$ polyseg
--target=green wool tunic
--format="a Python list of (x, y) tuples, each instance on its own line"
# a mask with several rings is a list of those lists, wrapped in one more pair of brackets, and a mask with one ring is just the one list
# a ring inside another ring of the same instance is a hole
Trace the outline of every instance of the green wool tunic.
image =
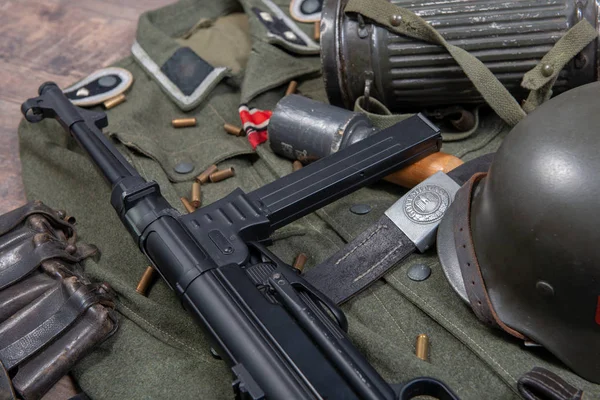
[[(185, 212), (178, 198), (190, 195), (192, 179), (214, 162), (221, 168), (235, 167), (235, 178), (202, 186), (202, 204), (214, 202), (238, 187), (247, 192), (292, 172), (291, 163), (273, 154), (266, 142), (253, 151), (246, 138), (227, 135), (222, 127), (225, 122), (239, 125), (238, 107), (242, 102), (261, 109), (273, 109), (291, 79), (299, 81), (299, 93), (326, 102), (317, 44), (296, 45), (270, 33), (259, 13), (288, 14), (289, 0), (185, 0), (141, 16), (132, 55), (116, 64), (130, 71), (136, 79), (124, 103), (106, 112), (110, 123), (105, 132), (144, 178), (159, 182), (163, 194), (174, 207)], [(84, 269), (91, 279), (106, 281), (118, 292), (119, 331), (76, 366), (73, 372), (82, 389), (93, 399), (232, 399), (231, 374), (224, 362), (212, 358), (207, 338), (162, 281), (156, 282), (145, 298), (134, 290), (148, 263), (119, 221), (109, 202), (110, 190), (78, 146), (54, 120), (36, 124), (22, 123), (19, 129), (24, 182), (28, 199), (37, 199), (77, 217), (80, 240), (98, 245), (103, 255), (98, 262), (87, 260)], [(447, 284), (434, 250), (412, 256), (343, 307), (348, 317), (350, 338), (387, 381), (397, 383), (427, 375), (444, 381), (463, 399), (519, 399), (516, 384), (519, 377), (536, 366), (547, 368), (586, 392), (589, 397), (600, 396), (600, 387), (583, 380), (567, 369), (545, 349), (529, 347), (502, 332), (482, 324)], [(385, 210), (406, 192), (402, 188), (382, 182), (348, 196), (275, 232), (271, 250), (289, 264), (300, 251), (308, 255), (307, 269), (324, 260), (381, 217)], [(186, 46), (216, 69), (216, 78), (193, 95), (181, 96), (160, 69), (177, 51)], [(467, 139), (444, 144), (443, 150), (467, 160), (496, 150), (509, 129), (495, 114), (482, 110), (478, 129)], [(428, 363), (415, 357), (415, 338), (425, 332), (432, 342)], [(431, 278), (421, 282), (410, 281), (405, 272), (417, 262), (432, 267)], [(197, 117), (197, 127), (178, 129), (171, 127), (172, 118)], [(369, 204), (373, 209), (368, 215), (355, 215), (348, 210), (355, 204)], [(177, 174), (173, 168), (180, 162), (190, 162), (195, 168), (188, 174)], [(312, 37), (313, 25), (296, 23), (297, 28)]]

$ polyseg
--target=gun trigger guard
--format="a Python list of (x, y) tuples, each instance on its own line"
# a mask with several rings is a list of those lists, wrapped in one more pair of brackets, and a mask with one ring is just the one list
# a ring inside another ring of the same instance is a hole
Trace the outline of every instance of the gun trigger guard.
[(422, 378), (417, 378), (403, 384), (393, 384), (391, 385), (394, 391), (398, 396), (397, 400), (408, 400), (422, 396), (429, 396), (441, 400), (459, 400), (458, 396), (452, 392), (452, 390), (444, 383), (436, 379), (428, 377), (420, 377)]

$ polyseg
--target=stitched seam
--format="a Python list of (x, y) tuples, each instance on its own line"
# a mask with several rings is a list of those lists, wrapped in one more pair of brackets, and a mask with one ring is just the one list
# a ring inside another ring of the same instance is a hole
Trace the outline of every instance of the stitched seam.
[(433, 311), (437, 314), (444, 320), (464, 335), (468, 339), (479, 349), (495, 364), (508, 376), (516, 383), (517, 379), (510, 374), (507, 370), (488, 353), (476, 342), (473, 339), (457, 326), (454, 324), (442, 314), (416, 293), (394, 276), (390, 275), (395, 281), (405, 288), (426, 305), (429, 309)]
[[(535, 373), (547, 378), (553, 382), (557, 385), (568, 394), (573, 395), (573, 391), (569, 390), (568, 388), (552, 377), (553, 376), (548, 375), (542, 371), (538, 370), (539, 371), (535, 371)], [(559, 394), (557, 390), (555, 394)]]
[(209, 102), (208, 104), (209, 108), (221, 119), (223, 123), (225, 123), (227, 122), (218, 112)]
[[(554, 388), (549, 385), (543, 383), (543, 382), (544, 381), (540, 382), (544, 387), (545, 389), (551, 393), (556, 397), (559, 398), (563, 397), (563, 396), (565, 393), (561, 392), (558, 390)], [(566, 393), (568, 394), (570, 394), (571, 393)]]
[[(207, 144), (214, 143), (222, 143), (222, 139), (205, 139), (192, 145), (188, 146), (184, 150), (174, 151), (161, 147), (160, 143), (157, 141), (141, 135), (137, 135), (129, 133), (125, 134), (126, 137), (123, 137), (123, 134), (116, 132), (117, 136), (117, 139), (125, 144), (134, 145), (140, 148), (145, 148), (147, 143), (154, 144), (160, 147), (160, 150), (170, 156), (190, 153), (191, 150), (200, 147), (206, 147)], [(145, 145), (140, 145), (139, 142), (132, 142), (137, 139), (142, 139), (144, 144)], [(250, 149), (244, 153), (239, 154), (251, 154)]]
[(183, 347), (193, 351), (195, 353), (199, 355), (202, 355), (202, 353), (196, 349), (184, 343), (173, 336), (157, 327), (138, 314), (130, 308), (125, 305), (126, 304), (120, 303), (120, 305), (142, 320), (143, 321), (150, 327), (156, 330), (162, 334), (163, 334)]
[(367, 238), (353, 248), (335, 263), (336, 266), (352, 254), (359, 248), (366, 244), (369, 240), (381, 230), (383, 229), (387, 229), (387, 225), (379, 225), (375, 231), (370, 234)]
[(390, 317), (398, 329), (402, 332), (403, 336), (404, 339), (408, 340), (408, 337), (406, 333), (400, 326), (396, 320), (379, 297), (377, 295), (374, 290), (370, 291), (373, 293), (374, 297), (378, 300), (382, 307), (385, 311)]
[[(256, 185), (255, 188), (259, 188), (263, 186), (257, 179), (258, 178), (254, 175), (257, 174), (256, 168), (251, 168), (250, 171), (249, 175)], [(261, 179), (262, 181), (262, 178)]]
[(311, 223), (309, 219), (306, 220), (306, 221), (318, 235), (326, 239), (335, 246), (337, 247), (338, 245), (330, 238), (324, 233), (317, 229), (317, 227)]
[(357, 282), (359, 280), (363, 278), (367, 275), (373, 270), (385, 261), (386, 259), (394, 254), (400, 249), (404, 247), (404, 244), (401, 243), (401, 244), (397, 246), (388, 253), (378, 262), (362, 274), (357, 277), (353, 280), (353, 282)]

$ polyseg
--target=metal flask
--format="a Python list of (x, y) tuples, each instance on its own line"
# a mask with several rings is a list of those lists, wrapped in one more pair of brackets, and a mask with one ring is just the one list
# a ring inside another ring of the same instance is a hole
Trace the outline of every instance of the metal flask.
[[(364, 95), (374, 97), (396, 112), (416, 112), (426, 108), (483, 103), (483, 99), (453, 59), (442, 47), (395, 34), (356, 15), (343, 13), (348, 0), (325, 0), (321, 22), (321, 54), (326, 90), (331, 103), (352, 110), (357, 98)], [(600, 0), (430, 0), (425, 2), (413, 0), (390, 0), (396, 5), (409, 9), (424, 19), (442, 34), (448, 42), (469, 51), (483, 62), (518, 100), (525, 98), (528, 92), (520, 86), (523, 75), (538, 64), (541, 59), (568, 30), (582, 19), (588, 20), (594, 27), (598, 27)], [(572, 60), (560, 74), (555, 86), (554, 94), (597, 80), (598, 74), (598, 43), (597, 39)]]

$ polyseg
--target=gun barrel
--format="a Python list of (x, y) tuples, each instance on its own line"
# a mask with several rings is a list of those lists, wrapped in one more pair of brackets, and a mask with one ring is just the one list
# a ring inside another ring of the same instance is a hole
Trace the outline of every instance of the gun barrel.
[(102, 133), (100, 129), (106, 126), (107, 122), (106, 115), (101, 112), (95, 112), (77, 107), (68, 100), (57, 85), (51, 81), (40, 86), (39, 91), (40, 97), (26, 101), (21, 108), (22, 113), (29, 122), (37, 122), (46, 117), (56, 118), (63, 127), (71, 133), (80, 146), (84, 149), (107, 182), (113, 187), (126, 178), (135, 177), (140, 177), (137, 172), (114, 146)]

